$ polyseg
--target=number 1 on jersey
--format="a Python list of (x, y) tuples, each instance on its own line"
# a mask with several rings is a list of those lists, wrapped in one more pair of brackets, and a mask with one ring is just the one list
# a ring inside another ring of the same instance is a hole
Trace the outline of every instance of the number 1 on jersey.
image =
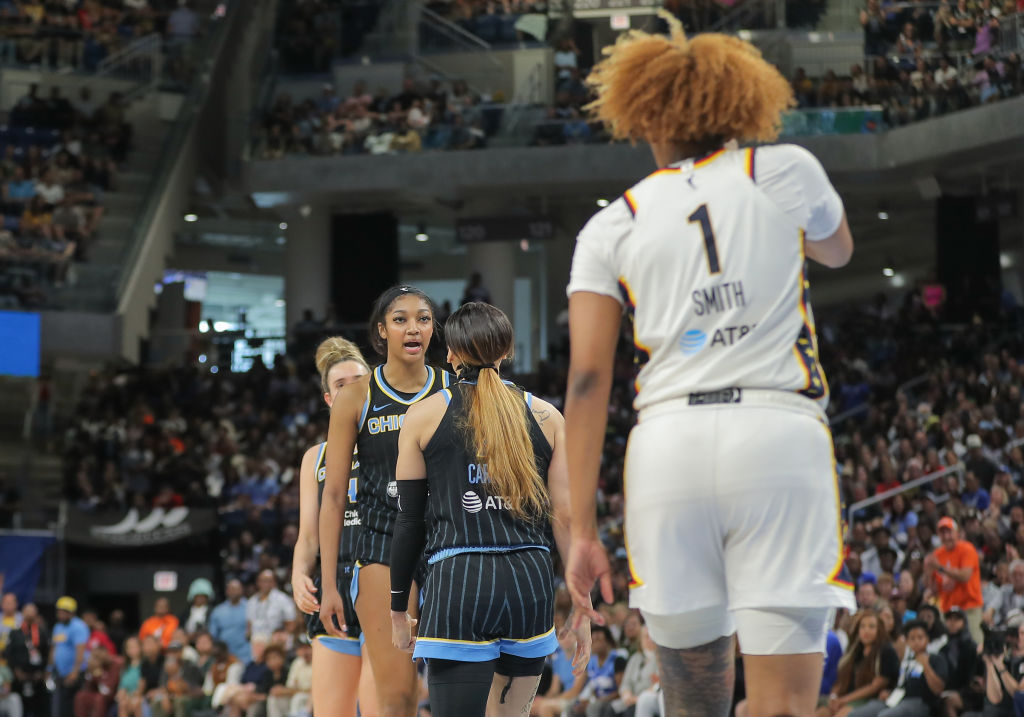
[(716, 243), (710, 222), (708, 211), (707, 204), (703, 204), (687, 218), (690, 223), (700, 223), (703, 234), (708, 267), (710, 274), (716, 274), (721, 272)]

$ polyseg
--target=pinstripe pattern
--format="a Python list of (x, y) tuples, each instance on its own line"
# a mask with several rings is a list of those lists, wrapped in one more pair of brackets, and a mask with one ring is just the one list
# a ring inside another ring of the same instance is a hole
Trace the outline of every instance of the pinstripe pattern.
[(375, 563), (390, 564), (391, 541), (397, 510), (396, 498), (388, 493), (389, 484), (394, 481), (398, 452), (398, 429), (409, 406), (449, 385), (451, 381), (451, 374), (428, 366), (428, 380), (417, 394), (400, 392), (388, 385), (383, 373), (383, 366), (377, 366), (371, 378), (365, 413), (357, 439), (358, 454), (360, 461), (360, 477), (358, 511), (363, 526), (355, 551), (356, 558), (363, 564)]
[(554, 578), (550, 553), (537, 548), (503, 553), (465, 553), (448, 558), (435, 565), (426, 582), (420, 626), (414, 656), (481, 661), (495, 658), (501, 652), (527, 657), (545, 656), (554, 650), (553, 618), (554, 612)]

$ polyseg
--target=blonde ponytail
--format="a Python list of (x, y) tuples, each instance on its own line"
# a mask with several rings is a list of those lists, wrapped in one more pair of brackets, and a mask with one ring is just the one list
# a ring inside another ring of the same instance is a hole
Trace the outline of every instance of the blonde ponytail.
[(505, 500), (511, 513), (517, 518), (529, 520), (548, 514), (548, 498), (546, 486), (538, 471), (532, 441), (530, 437), (526, 409), (521, 395), (501, 380), (497, 370), (484, 369), (480, 371), (476, 386), (473, 390), (467, 419), (479, 462), (486, 464), (489, 477), (488, 492)]
[(445, 333), (450, 351), (470, 374), (478, 374), (476, 385), (466, 389), (470, 397), (468, 411), (460, 426), (472, 441), (472, 450), (480, 462), (486, 464), (489, 477), (488, 493), (506, 500), (509, 510), (517, 519), (532, 520), (548, 514), (549, 501), (545, 482), (539, 473), (529, 429), (529, 416), (523, 397), (516, 389), (502, 382), (497, 369), (502, 360), (513, 355), (514, 337), (511, 321), (500, 309), (482, 302), (469, 302), (454, 312), (446, 323)]

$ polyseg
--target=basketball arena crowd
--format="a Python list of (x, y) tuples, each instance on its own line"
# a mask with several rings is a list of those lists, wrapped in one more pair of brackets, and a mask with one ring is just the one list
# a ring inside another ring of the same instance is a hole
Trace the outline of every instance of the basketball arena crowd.
[[(0, 706), (13, 717), (50, 715), (48, 679), (61, 705), (76, 717), (223, 714), (278, 717), (309, 713), (310, 653), (301, 618), (288, 595), (298, 519), (298, 467), (304, 449), (324, 439), (328, 418), (313, 365), (308, 320), (286, 356), (239, 374), (190, 368), (107, 370), (93, 374), (69, 422), (49, 437), (64, 452), (66, 495), (83, 511), (183, 506), (215, 508), (219, 515), (217, 580), (202, 579), (156, 602), (154, 613), (139, 624), (127, 624), (123, 610), (99, 615), (84, 596), (63, 597), (53, 624), (9, 594), (2, 599), (0, 645), (7, 664), (0, 668)], [(924, 626), (929, 657), (943, 681), (939, 691), (923, 680), (913, 683), (929, 714), (1017, 715), (1024, 697), (1024, 564), (1024, 371), (1020, 311), (1010, 299), (987, 320), (950, 322), (915, 289), (896, 307), (883, 296), (863, 306), (822, 313), (818, 323), (819, 348), (832, 383), (831, 408), (838, 475), (848, 517), (845, 561), (836, 578), (856, 588), (858, 613), (837, 615), (829, 640), (820, 715), (838, 714), (852, 706), (876, 715), (897, 683), (901, 660), (914, 658), (913, 628)], [(639, 614), (627, 606), (628, 567), (623, 539), (622, 465), (630, 426), (633, 371), (628, 327), (624, 324), (616, 368), (600, 482), (600, 534), (614, 560), (615, 604), (600, 607), (607, 619), (586, 674), (575, 679), (562, 648), (552, 656), (533, 714), (658, 714), (657, 664)], [(512, 377), (560, 407), (566, 379), (567, 336), (562, 332), (536, 374)], [(935, 571), (935, 551), (949, 549), (974, 556), (968, 582), (943, 581)], [(77, 643), (88, 646), (85, 668), (71, 673)], [(557, 622), (564, 622), (570, 600), (559, 588)], [(737, 680), (736, 704), (743, 713), (742, 679)]]

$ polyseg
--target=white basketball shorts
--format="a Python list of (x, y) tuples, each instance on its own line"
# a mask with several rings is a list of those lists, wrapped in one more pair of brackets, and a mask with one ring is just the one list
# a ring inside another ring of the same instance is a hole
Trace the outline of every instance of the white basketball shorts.
[(626, 543), (631, 575), (630, 606), (658, 616), (679, 616), (683, 626), (686, 614), (700, 613), (700, 623), (725, 626), (720, 635), (731, 634), (736, 610), (855, 607), (853, 587), (841, 578), (843, 564), (839, 490), (831, 434), (816, 402), (784, 391), (734, 390), (717, 393), (728, 397), (729, 403), (671, 400), (643, 410), (629, 438), (625, 467)]

